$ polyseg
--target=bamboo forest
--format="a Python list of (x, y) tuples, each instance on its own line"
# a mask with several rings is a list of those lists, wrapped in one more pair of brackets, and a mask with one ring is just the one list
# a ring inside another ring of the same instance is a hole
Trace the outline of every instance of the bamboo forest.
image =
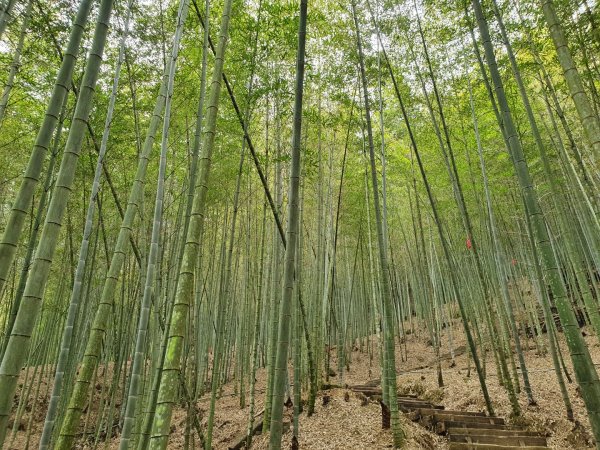
[(327, 449), (600, 449), (600, 1), (587, 0), (0, 0), (0, 448), (14, 450)]

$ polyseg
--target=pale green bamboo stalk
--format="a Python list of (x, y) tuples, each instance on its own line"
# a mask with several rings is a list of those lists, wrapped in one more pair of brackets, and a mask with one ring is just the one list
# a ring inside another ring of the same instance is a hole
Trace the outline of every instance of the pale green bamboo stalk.
[(108, 141), (118, 90), (120, 71), (124, 55), (132, 4), (132, 0), (130, 0), (128, 6), (124, 29), (120, 44), (119, 55), (116, 63), (112, 89), (104, 125), (104, 128), (89, 199), (79, 256), (75, 274), (73, 286), (58, 359), (51, 396), (40, 441), (40, 450), (45, 450), (49, 447), (57, 415), (58, 405), (62, 391), (64, 377), (71, 351), (71, 342), (73, 334), (73, 329), (81, 300), (81, 294), (86, 268), (86, 263), (88, 256), (89, 242), (93, 227), (95, 205), (100, 187), (100, 179), (103, 169), (103, 163), (107, 148)]
[(93, 102), (94, 91), (100, 70), (105, 43), (107, 38), (111, 13), (113, 4), (112, 0), (102, 0), (100, 8), (93, 40), (84, 75), (80, 92), (57, 178), (54, 194), (49, 205), (36, 254), (25, 289), (23, 297), (0, 369), (0, 445), (4, 442), (7, 424), (20, 370), (25, 362), (26, 353), (34, 327), (42, 305), (42, 300), (59, 236), (62, 220), (74, 181), (77, 164)]
[[(81, 0), (77, 14), (73, 22), (67, 46), (45, 114), (44, 119), (37, 135), (33, 149), (18, 192), (12, 207), (0, 244), (0, 297), (6, 282), (9, 270), (14, 260), (19, 240), (42, 170), (44, 160), (60, 115), (62, 106), (72, 80), (72, 76), (84, 31), (93, 0)], [(0, 30), (2, 21), (0, 19)]]
[(263, 284), (264, 260), (266, 228), (266, 202), (263, 206), (260, 245), (260, 253), (258, 273), (258, 284), (256, 296), (256, 300), (254, 320), (254, 327), (252, 345), (252, 358), (250, 380), (250, 403), (248, 415), (248, 422), (246, 442), (246, 447), (250, 449), (252, 441), (252, 432), (254, 424), (256, 374), (259, 363), (258, 358), (258, 351), (260, 336), (260, 328), (262, 313)]
[(7, 107), (11, 91), (14, 85), (14, 80), (16, 75), (20, 68), (21, 62), (20, 63), (24, 41), (29, 24), (33, 2), (33, 0), (29, 0), (23, 15), (22, 23), (18, 41), (14, 54), (8, 77), (3, 90), (2, 95), (0, 98), (0, 124), (4, 117)]
[(210, 90), (205, 129), (197, 182), (195, 187), (194, 200), (188, 233), (186, 237), (183, 259), (171, 315), (171, 323), (159, 390), (157, 407), (152, 429), (150, 444), (150, 449), (165, 449), (168, 442), (173, 406), (177, 399), (181, 355), (183, 347), (184, 333), (193, 290), (195, 267), (201, 243), (199, 239), (203, 223), (207, 191), (216, 131), (216, 123), (221, 87), (225, 52), (227, 44), (232, 4), (232, 0), (225, 0)]
[[(282, 266), (281, 261), (283, 244), (281, 243), (277, 234), (277, 230), (273, 229), (272, 240), (273, 246), (271, 282), (271, 288), (269, 295), (267, 327), (266, 370), (267, 382), (265, 392), (265, 409), (263, 419), (263, 431), (269, 429), (271, 418), (275, 369), (279, 311), (280, 300), (278, 294), (281, 288), (281, 270)], [(281, 152), (281, 125), (279, 101), (280, 92), (276, 92), (274, 105), (275, 125), (275, 143), (276, 151), (275, 155), (274, 180), (274, 185), (276, 208), (281, 211), (283, 200), (283, 186)]]
[(148, 254), (148, 261), (146, 277), (136, 336), (131, 376), (119, 449), (125, 450), (129, 448), (132, 436), (140, 388), (140, 383), (145, 354), (144, 349), (145, 345), (156, 276), (158, 255), (159, 249), (165, 191), (165, 179), (168, 145), (169, 130), (174, 81), (180, 44), (189, 8), (189, 0), (181, 0), (177, 17), (176, 31), (174, 36), (168, 71), (167, 93), (162, 134), (160, 161), (150, 246)]
[(592, 151), (592, 158), (595, 164), (600, 164), (600, 120), (592, 108), (590, 101), (586, 93), (578, 70), (573, 59), (563, 28), (556, 13), (553, 0), (541, 0), (541, 5), (557, 55), (560, 64), (572, 99), (574, 103), (586, 136)]
[[(233, 250), (235, 239), (238, 212), (243, 168), (246, 154), (246, 138), (244, 137), (242, 141), (240, 160), (239, 164), (233, 203), (233, 213), (230, 228), (229, 242), (226, 259), (225, 276), (223, 283), (224, 288), (220, 293), (218, 300), (219, 306), (217, 316), (217, 334), (214, 358), (215, 364), (223, 360), (220, 350), (224, 344), (223, 339), (224, 330), (225, 332), (223, 313), (220, 308), (228, 303), (233, 291), (231, 280), (232, 276)], [(250, 63), (250, 75), (248, 83), (247, 102), (244, 114), (244, 123), (250, 122), (253, 89), (254, 85), (254, 74), (256, 66), (256, 58), (258, 38), (258, 25), (260, 25), (262, 9), (262, 0), (260, 0), (258, 6), (257, 29), (254, 35), (254, 47), (252, 57)], [(207, 445), (210, 445), (212, 440), (212, 430), (214, 422), (215, 402), (218, 387), (220, 383), (219, 377), (214, 375), (217, 371), (213, 370), (211, 386), (211, 400), (209, 410), (209, 417), (207, 427)], [(275, 231), (274, 239), (277, 246), (279, 237)], [(239, 395), (242, 402), (244, 398), (243, 390)], [(236, 350), (239, 351), (239, 349), (236, 344)]]
[(293, 427), (292, 448), (298, 448), (299, 425), (299, 416), (302, 411), (301, 398), (302, 391), (301, 387), (302, 367), (302, 309), (300, 305), (302, 298), (302, 287), (303, 237), (301, 226), (303, 221), (304, 209), (304, 183), (301, 183), (299, 197), (300, 195), (299, 216), (298, 220), (299, 228), (299, 234), (296, 241), (297, 247), (296, 251), (297, 257), (295, 268), (296, 283), (295, 288), (295, 300), (293, 307), (294, 316), (293, 345), (293, 363), (294, 367), (293, 386)]
[(296, 259), (297, 247), (299, 230), (300, 204), (301, 140), (302, 111), (304, 84), (305, 56), (307, 16), (307, 0), (301, 0), (299, 20), (295, 84), (295, 98), (294, 102), (290, 178), (288, 194), (288, 216), (286, 246), (284, 258), (283, 289), (280, 306), (276, 359), (274, 377), (274, 383), (270, 430), (269, 449), (274, 450), (280, 450), (283, 428), (283, 410), (285, 398), (285, 387), (288, 376), (287, 368), (292, 304), (295, 282), (295, 271)]
[(131, 234), (134, 219), (139, 210), (142, 197), (146, 173), (157, 129), (161, 119), (166, 95), (166, 75), (162, 82), (139, 160), (134, 180), (127, 203), (127, 208), (119, 232), (102, 292), (85, 347), (85, 351), (78, 375), (61, 429), (60, 445), (66, 450), (72, 449), (72, 442), (75, 437), (87, 399), (87, 393), (91, 384), (101, 352), (104, 338), (109, 325), (109, 320), (114, 300), (115, 292), (125, 259), (127, 246)]
[(397, 394), (394, 329), (393, 312), (387, 253), (387, 244), (384, 240), (383, 218), (381, 212), (373, 137), (370, 113), (369, 99), (359, 22), (356, 13), (355, 0), (351, 0), (352, 12), (355, 29), (364, 106), (371, 179), (379, 255), (380, 280), (382, 293), (382, 307), (384, 319), (384, 340), (383, 349), (384, 361), (382, 377), (386, 379), (388, 402), (387, 406), (390, 412), (394, 447), (399, 448), (403, 445), (405, 437), (404, 431), (401, 427)]

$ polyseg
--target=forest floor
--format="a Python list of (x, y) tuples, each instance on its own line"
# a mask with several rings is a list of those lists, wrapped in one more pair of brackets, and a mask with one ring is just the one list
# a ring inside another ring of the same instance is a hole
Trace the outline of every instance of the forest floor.
[[(549, 353), (542, 355), (538, 354), (534, 342), (531, 338), (527, 343), (525, 357), (536, 406), (529, 406), (524, 391), (519, 395), (522, 417), (511, 419), (511, 408), (505, 389), (499, 385), (492, 356), (488, 354), (486, 383), (497, 415), (505, 418), (508, 422), (538, 432), (547, 437), (548, 447), (554, 449), (596, 449), (584, 405), (575, 382), (567, 385), (574, 413), (575, 422), (568, 421)], [(462, 328), (456, 327), (453, 333), (456, 354), (453, 366), (445, 340), (441, 353), (444, 387), (439, 389), (433, 348), (423, 332), (421, 336), (409, 335), (405, 345), (396, 345), (397, 382), (400, 393), (415, 394), (432, 402), (443, 405), (449, 410), (476, 411), (485, 411), (485, 405), (473, 364), (468, 378), (468, 362)], [(326, 407), (318, 399), (316, 414), (310, 418), (301, 414), (299, 443), (301, 449), (383, 449), (391, 447), (392, 438), (390, 430), (381, 430), (381, 409), (376, 402), (362, 407), (360, 397), (351, 394), (349, 403), (344, 400), (345, 389), (336, 389), (330, 392), (332, 399)], [(447, 441), (402, 417), (407, 437), (406, 449), (448, 449)], [(354, 351), (350, 371), (345, 373), (343, 382), (349, 385), (360, 384), (380, 377), (376, 357), (370, 366), (369, 355)], [(594, 362), (600, 362), (600, 345), (596, 338), (583, 330)], [(561, 347), (570, 375), (574, 376), (566, 345), (561, 342)], [(268, 449), (268, 439), (260, 435), (254, 441), (258, 449)], [(284, 442), (291, 442), (291, 431), (284, 436)], [(227, 440), (223, 435), (222, 448), (226, 448)], [(331, 367), (336, 367), (335, 358), (332, 358)], [(404, 362), (400, 356), (409, 355)], [(332, 378), (331, 383), (340, 382)]]
[[(568, 422), (549, 354), (539, 355), (531, 338), (524, 347), (536, 406), (529, 406), (524, 392), (519, 396), (523, 416), (514, 420), (510, 418), (510, 405), (504, 388), (499, 385), (492, 356), (487, 357), (487, 385), (497, 415), (512, 423), (540, 432), (548, 438), (548, 447), (555, 449), (593, 449), (593, 441), (583, 402), (574, 381), (567, 386), (573, 406), (575, 422)], [(443, 337), (442, 360), (444, 388), (438, 387), (433, 348), (425, 334), (408, 335), (405, 343), (396, 346), (396, 360), (399, 391), (405, 394), (412, 393), (453, 410), (484, 411), (485, 406), (474, 368), (468, 378), (468, 361), (461, 328), (454, 328), (455, 365), (450, 360), (447, 337)], [(299, 449), (321, 450), (326, 449), (383, 449), (391, 447), (392, 438), (390, 430), (381, 430), (381, 410), (378, 402), (370, 401), (365, 406), (359, 395), (351, 393), (346, 397), (347, 389), (337, 388), (326, 391), (331, 400), (324, 406), (322, 400), (325, 391), (318, 394), (315, 415), (300, 414)], [(247, 427), (249, 409), (247, 396), (246, 408), (240, 409), (240, 400), (234, 391), (234, 382), (225, 386), (216, 406), (213, 449), (226, 449), (235, 442)], [(7, 448), (18, 450), (37, 448), (48, 401), (48, 384), (44, 381), (35, 404), (27, 404), (13, 439), (7, 438)], [(362, 384), (380, 377), (376, 353), (371, 360), (368, 354), (355, 348), (352, 354), (349, 371), (344, 370), (342, 381), (338, 375), (331, 378), (329, 383), (343, 385)], [(448, 449), (447, 440), (425, 430), (402, 415), (402, 421), (407, 437), (407, 449)], [(184, 445), (186, 421), (186, 408), (180, 407), (174, 410), (169, 449), (181, 449)], [(262, 369), (257, 372), (255, 413), (262, 412), (264, 405), (265, 373)], [(112, 438), (95, 446), (88, 444), (78, 446), (79, 449), (118, 449), (119, 437), (116, 433)], [(586, 339), (594, 362), (600, 362), (600, 345), (595, 337), (588, 335)], [(210, 397), (206, 395), (195, 405), (205, 426)], [(268, 449), (267, 435), (254, 436), (253, 449)], [(291, 441), (291, 430), (284, 434), (284, 448), (288, 448)], [(561, 344), (566, 363), (572, 375), (572, 369), (566, 348)], [(332, 350), (331, 367), (337, 369), (336, 358)], [(291, 420), (292, 407), (286, 410), (287, 420)]]

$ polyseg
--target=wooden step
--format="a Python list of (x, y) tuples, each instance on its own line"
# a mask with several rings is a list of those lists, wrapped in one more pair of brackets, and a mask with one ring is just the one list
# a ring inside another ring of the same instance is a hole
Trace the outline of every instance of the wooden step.
[(465, 428), (460, 427), (456, 428), (448, 428), (447, 431), (448, 435), (456, 434), (469, 435), (493, 434), (497, 436), (522, 436), (526, 437), (531, 436), (541, 436), (541, 434), (537, 432), (519, 429), (508, 429), (486, 428)]
[(423, 403), (416, 404), (414, 403), (407, 403), (400, 401), (398, 404), (400, 411), (411, 416), (411, 420), (415, 421), (418, 420), (421, 415), (418, 411), (422, 409), (433, 411), (443, 411), (444, 407), (440, 405), (435, 405)]
[(419, 422), (424, 426), (431, 429), (434, 429), (437, 434), (447, 434), (447, 430), (450, 428), (455, 428), (459, 427), (468, 428), (506, 429), (511, 429), (504, 422), (503, 418), (464, 416), (430, 416), (421, 416)]
[(468, 428), (473, 424), (505, 425), (505, 419), (497, 417), (481, 416), (466, 415), (458, 411), (441, 411), (435, 410), (430, 414), (423, 414), (422, 417), (432, 417), (435, 422), (454, 422), (459, 423)]
[(397, 397), (400, 399), (404, 399), (411, 400), (409, 399), (421, 401), (422, 400), (415, 394), (404, 394), (400, 396)]
[(463, 443), (490, 444), (519, 447), (532, 446), (546, 446), (546, 438), (542, 436), (515, 436), (497, 435), (494, 433), (484, 433), (478, 434), (470, 433), (466, 434), (452, 433), (448, 433), (450, 442)]
[(398, 400), (398, 405), (412, 410), (423, 409), (436, 409), (432, 404), (424, 402), (417, 403), (411, 402), (405, 402), (400, 400), (399, 402)]
[[(405, 414), (409, 414), (413, 420), (417, 420), (421, 416), (418, 412), (418, 410), (422, 408), (412, 405), (408, 405), (401, 403), (399, 403), (399, 410)], [(443, 406), (433, 405), (432, 405), (427, 408), (429, 409), (434, 408), (438, 411), (439, 411), (443, 410)]]
[(449, 450), (513, 450), (517, 449), (532, 450), (546, 450), (549, 448), (546, 446), (529, 446), (519, 447), (503, 445), (485, 444), (463, 443), (458, 443), (452, 442), (449, 446)]
[(422, 408), (439, 409), (443, 410), (445, 406), (439, 405), (435, 405), (428, 401), (422, 400), (418, 400), (403, 398), (399, 398), (398, 403), (406, 406), (410, 406), (416, 408)]
[(362, 385), (360, 386), (353, 386), (349, 387), (350, 390), (357, 391), (377, 391), (381, 392), (381, 388), (377, 387), (367, 386)]
[(362, 390), (372, 391), (373, 390), (377, 390), (381, 391), (381, 387), (377, 386), (367, 385), (351, 385), (353, 386), (348, 386), (349, 389), (357, 391)]
[(485, 413), (481, 412), (462, 411), (442, 410), (435, 408), (419, 408), (418, 411), (421, 415), (436, 415), (454, 417), (466, 416), (477, 417), (488, 417)]
[(397, 399), (402, 401), (413, 402), (427, 402), (427, 400), (421, 399), (415, 396), (409, 395), (400, 395), (402, 396), (397, 396)]
[(401, 396), (396, 399), (400, 402), (418, 404), (430, 404), (432, 403), (428, 401), (423, 399), (419, 399), (410, 397), (407, 397)]
[[(352, 391), (362, 393), (366, 395), (382, 395), (382, 391), (381, 387), (368, 385), (356, 385), (347, 387)], [(400, 398), (408, 400), (414, 400), (418, 401), (420, 400), (417, 395), (413, 394), (405, 394), (398, 396), (399, 400)]]
[(350, 390), (357, 393), (361, 393), (367, 396), (367, 397), (376, 396), (380, 396), (382, 395), (382, 391), (381, 389), (376, 387), (362, 386), (352, 386), (354, 387), (350, 387)]
[(435, 427), (436, 433), (441, 434), (446, 434), (449, 429), (458, 428), (470, 429), (505, 430), (514, 430), (514, 428), (503, 423), (476, 423), (478, 422), (465, 423), (464, 421), (442, 420), (436, 422)]

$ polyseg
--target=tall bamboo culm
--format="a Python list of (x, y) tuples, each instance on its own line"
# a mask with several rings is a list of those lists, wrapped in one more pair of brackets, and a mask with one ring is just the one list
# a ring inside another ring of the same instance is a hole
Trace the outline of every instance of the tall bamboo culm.
[(69, 39), (50, 99), (45, 114), (44, 119), (37, 135), (33, 149), (19, 189), (6, 224), (4, 233), (0, 242), (0, 297), (6, 282), (9, 270), (14, 260), (18, 244), (43, 166), (44, 160), (60, 115), (62, 106), (72, 80), (72, 76), (84, 31), (89, 15), (93, 0), (81, 0), (77, 14), (73, 22)]
[[(42, 304), (43, 296), (54, 254), (59, 238), (63, 218), (75, 176), (78, 159), (83, 143), (84, 135), (87, 129), (87, 123), (92, 106), (95, 87), (99, 75), (113, 4), (113, 0), (102, 0), (100, 6), (94, 35), (74, 114), (57, 178), (54, 194), (50, 202), (34, 260), (27, 282), (22, 300), (0, 368), (0, 446), (4, 441), (8, 419), (20, 371), (25, 362), (30, 341)], [(60, 100), (59, 109), (63, 99), (61, 95)], [(56, 117), (51, 123), (56, 123)]]
[(513, 162), (528, 216), (532, 226), (533, 237), (539, 249), (541, 264), (558, 310), (575, 373), (586, 407), (596, 441), (600, 443), (600, 383), (588, 349), (581, 334), (561, 276), (557, 259), (548, 234), (548, 230), (529, 171), (504, 90), (504, 86), (499, 72), (486, 20), (479, 0), (472, 0), (472, 3), (492, 80), (495, 87), (496, 95)]
[[(202, 225), (205, 213), (205, 206), (216, 131), (216, 124), (221, 87), (225, 52), (227, 46), (232, 0), (225, 0), (222, 16), (207, 109), (206, 120), (197, 181), (194, 187), (194, 199), (188, 232), (185, 241), (185, 246), (178, 284), (173, 303), (169, 333), (166, 349), (166, 354), (161, 376), (157, 406), (152, 428), (149, 448), (154, 450), (165, 449), (168, 443), (173, 406), (177, 399), (181, 361), (185, 332), (194, 284), (195, 268), (201, 244), (200, 240)], [(211, 446), (207, 438), (207, 446)]]

